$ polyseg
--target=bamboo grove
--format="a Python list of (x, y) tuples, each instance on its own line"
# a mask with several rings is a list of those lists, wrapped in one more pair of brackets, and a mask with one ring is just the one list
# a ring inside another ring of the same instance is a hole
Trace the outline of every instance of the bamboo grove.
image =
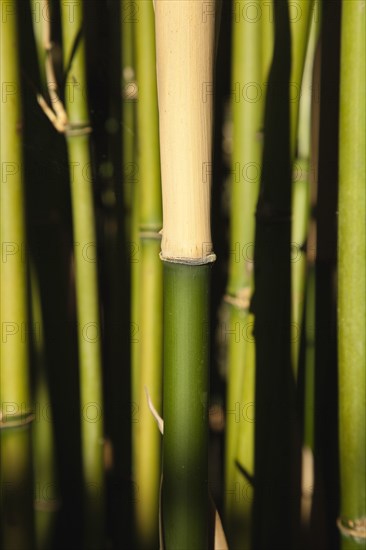
[(91, 549), (181, 550), (366, 549), (366, 325), (365, 0), (0, 0), (1, 32), (1, 353), (0, 376), (0, 538), (3, 550)]

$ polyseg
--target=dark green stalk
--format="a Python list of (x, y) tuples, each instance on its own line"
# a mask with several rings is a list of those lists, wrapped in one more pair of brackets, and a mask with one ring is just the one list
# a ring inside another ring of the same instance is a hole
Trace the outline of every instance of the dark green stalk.
[(22, 147), (22, 139), (21, 84), (19, 66), (19, 52), (17, 12), (17, 1), (1, 1), (1, 30), (0, 55), (2, 100), (0, 106), (1, 130), (1, 164), (2, 168), (1, 189), (1, 248), (2, 252), (1, 273), (1, 330), (2, 334), (0, 370), (0, 391), (1, 499), (1, 547), (25, 550), (34, 548), (33, 531), (33, 497), (32, 474), (31, 437), (30, 425), (33, 418), (29, 382), (29, 361), (28, 344), (30, 331), (27, 307), (27, 266), (25, 254), (26, 242), (24, 203), (24, 181)]
[(163, 516), (164, 548), (182, 550), (190, 548), (207, 548), (208, 540), (208, 499), (207, 454), (208, 450), (207, 399), (209, 387), (208, 366), (208, 340), (209, 330), (208, 321), (210, 265), (187, 265), (168, 262), (164, 262), (164, 320), (164, 436), (162, 512)]
[(36, 422), (34, 423), (32, 432), (33, 438), (34, 473), (35, 497), (34, 504), (35, 510), (37, 550), (46, 550), (52, 547), (56, 515), (59, 506), (58, 491), (55, 475), (55, 456), (52, 414), (48, 384), (45, 369), (44, 330), (42, 318), (40, 292), (37, 274), (32, 264), (31, 269), (32, 321), (34, 338), (33, 342), (36, 366), (35, 393)]
[(85, 49), (82, 25), (83, 21), (83, 3), (79, 0), (71, 4), (61, 2), (61, 9), (64, 55), (64, 64), (67, 69), (65, 97), (68, 122), (66, 133), (69, 158), (75, 251), (74, 250), (78, 330), (81, 407), (82, 449), (83, 473), (85, 547), (98, 549), (102, 547), (104, 533), (104, 480), (103, 447), (102, 382), (100, 340), (101, 340), (99, 315), (95, 224), (91, 172), (90, 146), (89, 141), (90, 125), (88, 112)]
[(287, 2), (275, 1), (274, 6), (275, 38), (273, 59), (268, 82), (264, 123), (264, 142), (261, 186), (256, 215), (255, 262), (255, 291), (253, 308), (255, 316), (254, 333), (256, 344), (255, 421), (255, 457), (253, 519), (253, 549), (260, 550), (277, 547), (296, 548), (299, 516), (300, 470), (300, 449), (296, 441), (296, 425), (295, 392), (290, 353), (291, 289), (290, 247), (291, 233), (291, 169), (289, 84), (291, 71), (291, 37), (288, 6)]
[(365, 357), (366, 341), (366, 205), (365, 182), (366, 178), (365, 107), (366, 88), (365, 83), (366, 45), (365, 41), (366, 23), (366, 6), (364, 0), (342, 1), (341, 67), (340, 110), (340, 130), (338, 248), (338, 322), (339, 382), (339, 433), (340, 455), (341, 509), (338, 525), (342, 536), (342, 548), (347, 550), (366, 548), (366, 436), (365, 421), (366, 399), (366, 361)]

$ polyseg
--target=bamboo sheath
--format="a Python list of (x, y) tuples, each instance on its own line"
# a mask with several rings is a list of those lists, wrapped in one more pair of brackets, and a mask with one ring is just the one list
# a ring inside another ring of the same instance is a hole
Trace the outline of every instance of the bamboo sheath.
[(210, 10), (207, 14), (207, 2), (190, 0), (170, 2), (156, 0), (155, 5), (157, 64), (161, 161), (163, 199), (163, 215), (164, 225), (162, 235), (161, 258), (168, 260), (180, 260), (189, 263), (205, 263), (213, 261), (210, 222), (210, 204), (212, 137), (213, 70), (215, 29), (215, 15), (213, 11), (219, 2), (209, 3)]

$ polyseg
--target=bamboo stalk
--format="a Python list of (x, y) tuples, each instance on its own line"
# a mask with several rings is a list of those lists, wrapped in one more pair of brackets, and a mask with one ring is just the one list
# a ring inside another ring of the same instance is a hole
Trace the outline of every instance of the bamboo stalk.
[(159, 232), (162, 226), (159, 137), (154, 18), (153, 3), (142, 0), (136, 3), (137, 13), (135, 44), (136, 73), (138, 86), (137, 125), (138, 209), (137, 213), (139, 253), (138, 277), (139, 309), (137, 322), (139, 343), (137, 372), (138, 386), (136, 393), (138, 408), (137, 436), (135, 440), (133, 474), (138, 494), (135, 503), (136, 534), (138, 547), (148, 549), (158, 545), (160, 471), (161, 467), (161, 438), (148, 406), (145, 393), (147, 389), (157, 409), (161, 411), (162, 399), (162, 319), (163, 311), (162, 298), (163, 274), (159, 254), (161, 238)]
[(3, 175), (1, 179), (1, 245), (2, 251), (1, 274), (1, 325), (2, 335), (0, 373), (1, 386), (0, 391), (1, 480), (1, 540), (3, 548), (14, 548), (25, 550), (33, 547), (33, 505), (31, 439), (30, 425), (33, 418), (29, 382), (29, 364), (28, 343), (30, 329), (27, 308), (27, 264), (24, 255), (26, 240), (24, 201), (24, 178), (22, 154), (21, 107), (21, 83), (19, 69), (19, 52), (17, 12), (17, 3), (13, 1), (7, 2), (1, 1), (1, 33), (0, 54), (2, 99), (0, 107), (1, 127), (1, 162)]
[(292, 206), (293, 212), (292, 235), (292, 339), (292, 360), (295, 377), (297, 376), (298, 362), (304, 306), (306, 256), (302, 249), (306, 241), (309, 217), (309, 180), (308, 176), (310, 171), (311, 101), (312, 77), (312, 68), (319, 25), (316, 18), (313, 1), (305, 0), (296, 4), (297, 14), (293, 14), (292, 33), (292, 65), (290, 86), (291, 108), (291, 157), (293, 164), (293, 183)]
[(342, 549), (365, 548), (366, 538), (366, 441), (365, 418), (366, 396), (366, 365), (365, 360), (366, 338), (366, 300), (365, 296), (366, 276), (366, 203), (365, 186), (366, 172), (365, 154), (366, 150), (365, 105), (366, 90), (365, 81), (365, 52), (366, 6), (364, 0), (342, 1), (340, 124), (339, 192), (338, 289), (339, 421), (341, 507), (338, 525), (342, 538)]
[(135, 18), (126, 9), (132, 5), (121, 0), (122, 23), (121, 34), (122, 39), (121, 48), (122, 72), (122, 137), (123, 179), (123, 191), (125, 222), (125, 230), (127, 237), (131, 237), (131, 223), (134, 187), (135, 187), (137, 178), (135, 160), (135, 106), (137, 99), (137, 87), (135, 71), (135, 51), (134, 44)]
[(84, 504), (84, 535), (86, 548), (101, 549), (104, 535), (104, 478), (103, 453), (102, 384), (99, 310), (96, 253), (96, 239), (91, 175), (91, 163), (89, 145), (90, 126), (87, 99), (87, 84), (85, 70), (85, 48), (82, 30), (83, 18), (83, 3), (78, 0), (71, 5), (66, 2), (61, 2), (62, 29), (64, 54), (64, 65), (67, 69), (66, 82), (65, 103), (68, 119), (66, 134), (69, 159), (75, 251), (74, 252), (77, 308), (80, 381), (82, 448)]
[(291, 33), (289, 17), (289, 5), (285, 2), (274, 2), (275, 37), (273, 58), (268, 83), (264, 122), (263, 164), (260, 193), (257, 206), (254, 268), (255, 272), (255, 294), (253, 308), (255, 319), (254, 333), (256, 344), (255, 415), (255, 489), (253, 507), (253, 531), (252, 548), (257, 549), (269, 548), (279, 546), (296, 548), (300, 507), (294, 504), (300, 491), (300, 449), (297, 443), (295, 397), (290, 353), (291, 289), (290, 251), (291, 229), (291, 177), (289, 84), (291, 72)]
[(274, 0), (262, 0), (261, 4), (263, 16), (262, 21), (262, 79), (263, 87), (267, 82), (270, 66), (272, 61), (274, 40), (274, 21), (273, 4)]
[[(313, 493), (312, 489), (314, 477), (313, 460), (315, 387), (314, 381), (315, 371), (315, 341), (314, 337), (315, 311), (314, 229), (314, 225), (311, 221), (311, 212), (314, 202), (311, 192), (314, 185), (313, 177), (317, 155), (318, 143), (316, 130), (318, 74), (315, 70), (320, 27), (319, 20), (314, 8), (302, 81), (299, 109), (299, 118), (297, 156), (294, 166), (294, 177), (292, 241), (293, 245), (292, 282), (292, 327), (293, 331), (292, 346), (292, 360), (294, 371), (298, 375), (300, 344), (303, 330), (305, 335), (304, 386), (304, 430), (302, 464), (302, 485), (301, 520), (304, 527), (308, 528), (311, 515)], [(303, 318), (306, 324), (303, 329)]]
[(314, 0), (300, 0), (294, 4), (289, 4), (290, 8), (291, 44), (291, 66), (290, 89), (291, 125), (291, 158), (294, 159), (297, 151), (297, 141), (299, 122), (299, 115), (301, 92), (304, 68), (308, 47), (308, 42), (311, 24), (314, 19), (313, 9), (314, 5)]
[(167, 549), (199, 548), (203, 550), (208, 547), (208, 390), (208, 308), (210, 265), (215, 258), (212, 249), (210, 226), (210, 197), (211, 177), (203, 177), (204, 168), (211, 165), (212, 135), (212, 91), (215, 38), (215, 14), (218, 3), (210, 4), (210, 13), (207, 13), (207, 3), (202, 1), (186, 1), (168, 2), (157, 0), (155, 4), (157, 63), (164, 226), (161, 251), (164, 268), (164, 384), (163, 407), (164, 426), (163, 453), (162, 518), (163, 547)]
[[(247, 502), (237, 497), (235, 488), (243, 486), (243, 478), (236, 465), (239, 433), (243, 423), (241, 415), (243, 391), (251, 393), (248, 382), (254, 395), (254, 388), (247, 375), (254, 366), (246, 363), (246, 348), (248, 343), (245, 334), (248, 324), (250, 300), (253, 289), (253, 247), (255, 224), (255, 209), (258, 196), (261, 158), (261, 127), (263, 111), (262, 94), (255, 85), (261, 82), (262, 72), (262, 19), (254, 22), (242, 16), (246, 2), (238, 2), (233, 17), (233, 54), (232, 85), (234, 89), (239, 88), (239, 96), (235, 95), (232, 102), (233, 124), (233, 145), (232, 162), (233, 172), (231, 192), (230, 244), (231, 250), (228, 287), (226, 299), (229, 309), (228, 375), (227, 395), (225, 470), (225, 514), (232, 543), (245, 545), (249, 538), (248, 531), (250, 508), (246, 506)], [(253, 453), (253, 442), (250, 438), (245, 441)], [(258, 11), (262, 8), (259, 0), (255, 3)], [(247, 83), (255, 83), (252, 87), (246, 86)]]
[(50, 17), (49, 8), (50, 7), (47, 0), (30, 0), (32, 13), (33, 14), (32, 19), (34, 35), (38, 60), (38, 64), (42, 89), (42, 93), (46, 93), (47, 89), (46, 60), (47, 53), (45, 47), (45, 28), (48, 28), (48, 18)]
[(208, 429), (207, 423), (208, 375), (208, 347), (209, 265), (194, 265), (164, 262), (164, 359), (164, 409), (162, 514), (163, 534), (163, 547), (168, 549), (200, 548), (204, 549), (208, 547)]
[[(137, 162), (136, 108), (138, 97), (138, 89), (136, 79), (136, 43), (135, 30), (137, 14), (131, 15), (128, 11), (130, 5), (121, 0), (122, 26), (121, 30), (122, 38), (122, 53), (121, 57), (123, 66), (122, 79), (123, 84), (122, 101), (122, 123), (123, 195), (126, 220), (126, 234), (130, 247), (131, 277), (131, 363), (131, 393), (133, 406), (132, 417), (132, 433), (135, 434), (136, 415), (138, 407), (139, 393), (139, 351), (140, 347), (139, 328), (140, 297), (139, 284), (140, 250), (139, 227), (139, 167)], [(133, 449), (137, 446), (133, 443)]]
[(309, 204), (310, 209), (312, 213), (310, 216), (307, 243), (307, 262), (308, 266), (306, 283), (305, 346), (305, 381), (304, 386), (305, 396), (304, 400), (305, 406), (304, 443), (313, 450), (315, 441), (315, 418), (314, 414), (315, 408), (315, 326), (316, 317), (315, 315), (316, 279), (315, 267), (316, 253), (316, 223), (314, 214), (317, 202), (317, 170), (319, 159), (319, 127), (320, 113), (319, 94), (321, 70), (320, 63), (321, 43), (318, 39), (314, 61), (312, 86), (314, 91), (312, 95), (311, 148), (310, 154), (311, 158)]
[(55, 474), (55, 456), (53, 427), (50, 397), (45, 369), (44, 342), (44, 330), (42, 318), (40, 290), (37, 274), (34, 265), (31, 265), (30, 273), (32, 307), (33, 343), (36, 367), (35, 392), (34, 396), (36, 412), (36, 421), (33, 426), (32, 435), (33, 442), (35, 498), (34, 502), (36, 526), (36, 544), (37, 550), (45, 550), (52, 547), (53, 541), (56, 514), (59, 507), (58, 490)]

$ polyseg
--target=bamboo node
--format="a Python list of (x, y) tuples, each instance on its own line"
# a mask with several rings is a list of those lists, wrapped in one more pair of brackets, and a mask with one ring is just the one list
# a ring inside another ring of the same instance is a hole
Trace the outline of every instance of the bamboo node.
[(347, 520), (343, 518), (339, 517), (337, 520), (337, 526), (342, 536), (354, 539), (357, 542), (361, 543), (365, 541), (366, 537), (366, 517), (355, 519), (354, 520), (350, 519)]
[(238, 291), (235, 295), (225, 294), (224, 297), (224, 301), (229, 304), (232, 305), (241, 310), (247, 311), (249, 310), (252, 292), (251, 287), (247, 286), (240, 289)]
[(7, 419), (3, 413), (0, 417), (0, 429), (18, 428), (30, 424), (35, 418), (35, 414), (31, 411), (18, 415), (13, 415)]
[(139, 237), (142, 239), (150, 239), (161, 240), (161, 234), (160, 230), (159, 232), (151, 230), (140, 230), (139, 233)]
[(92, 131), (92, 127), (88, 124), (90, 123), (69, 123), (65, 128), (64, 134), (68, 137), (73, 137), (87, 135), (91, 133)]
[(161, 251), (159, 255), (161, 260), (166, 262), (182, 264), (189, 265), (204, 265), (210, 263), (216, 262), (216, 256), (213, 252), (205, 257), (198, 258), (170, 257), (165, 257)]

